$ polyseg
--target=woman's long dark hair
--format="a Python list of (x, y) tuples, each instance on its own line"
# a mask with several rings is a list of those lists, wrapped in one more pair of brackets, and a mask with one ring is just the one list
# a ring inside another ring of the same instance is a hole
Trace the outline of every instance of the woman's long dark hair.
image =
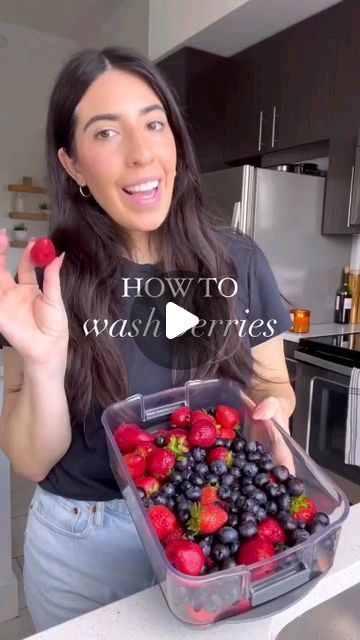
[[(151, 86), (163, 105), (176, 143), (177, 163), (172, 202), (167, 216), (160, 228), (150, 234), (150, 241), (157, 234), (162, 249), (161, 266), (165, 272), (178, 270), (197, 273), (209, 277), (235, 276), (236, 268), (226, 247), (219, 240), (219, 221), (204, 208), (200, 188), (199, 171), (191, 140), (175, 98), (164, 79), (153, 63), (129, 48), (109, 47), (102, 50), (85, 49), (73, 56), (60, 71), (51, 94), (48, 112), (46, 149), (48, 173), (48, 185), (51, 207), (49, 234), (59, 252), (67, 252), (61, 271), (62, 294), (69, 321), (69, 344), (65, 388), (72, 420), (83, 422), (88, 411), (97, 403), (104, 407), (126, 397), (128, 393), (126, 370), (119, 349), (115, 347), (114, 340), (105, 330), (97, 338), (84, 335), (83, 324), (87, 318), (119, 318), (119, 298), (116, 294), (120, 266), (119, 262), (120, 248), (129, 253), (128, 239), (117, 223), (106, 213), (93, 197), (83, 198), (76, 183), (67, 173), (59, 161), (57, 153), (62, 146), (70, 157), (76, 157), (74, 138), (76, 121), (75, 110), (84, 93), (99, 75), (111, 68), (135, 74)], [(238, 334), (229, 332), (225, 341), (214, 332), (212, 348), (217, 360), (202, 364), (194, 361), (188, 378), (229, 377), (244, 383), (244, 374), (253, 374), (251, 359)], [(193, 312), (200, 317), (237, 317), (233, 307), (219, 309), (219, 299), (200, 297), (193, 301)], [(234, 305), (233, 298), (223, 298), (223, 305)], [(174, 369), (172, 378), (175, 385), (177, 373)]]

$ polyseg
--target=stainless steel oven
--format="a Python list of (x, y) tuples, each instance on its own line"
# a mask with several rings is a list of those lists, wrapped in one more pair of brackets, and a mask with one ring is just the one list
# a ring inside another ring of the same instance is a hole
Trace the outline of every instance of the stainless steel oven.
[[(314, 460), (328, 471), (345, 492), (352, 503), (360, 502), (360, 467), (344, 463), (349, 382), (355, 355), (348, 348), (338, 347), (331, 342), (332, 337), (309, 340), (301, 340), (300, 347), (294, 354), (297, 364), (295, 388), (297, 404), (293, 417), (292, 435)], [(326, 347), (335, 346), (335, 353)]]

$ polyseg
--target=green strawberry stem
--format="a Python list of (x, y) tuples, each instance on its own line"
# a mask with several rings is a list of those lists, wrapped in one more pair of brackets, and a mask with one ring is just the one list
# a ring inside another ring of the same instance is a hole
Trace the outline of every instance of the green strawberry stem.
[(189, 448), (185, 445), (186, 439), (184, 435), (179, 437), (175, 436), (171, 436), (168, 445), (164, 448), (175, 455), (178, 460), (182, 456), (189, 451)]
[(191, 516), (189, 521), (187, 525), (187, 528), (191, 530), (195, 535), (198, 535), (200, 530), (200, 523), (201, 507), (200, 503), (195, 503), (191, 509), (190, 512)]
[(291, 513), (297, 514), (298, 513), (304, 509), (307, 509), (309, 506), (309, 502), (307, 497), (303, 495), (301, 496), (293, 497), (291, 501)]

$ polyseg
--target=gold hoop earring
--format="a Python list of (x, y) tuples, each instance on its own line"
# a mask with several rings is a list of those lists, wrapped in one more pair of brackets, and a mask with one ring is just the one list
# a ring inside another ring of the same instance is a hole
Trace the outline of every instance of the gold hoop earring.
[(91, 196), (91, 193), (89, 189), (89, 194), (84, 194), (82, 190), (82, 187), (87, 185), (80, 185), (79, 189), (81, 194), (84, 198), (87, 198)]

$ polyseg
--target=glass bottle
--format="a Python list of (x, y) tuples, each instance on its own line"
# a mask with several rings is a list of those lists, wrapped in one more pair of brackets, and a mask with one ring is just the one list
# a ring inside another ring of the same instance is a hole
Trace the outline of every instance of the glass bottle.
[(336, 291), (335, 307), (334, 322), (340, 324), (348, 324), (350, 321), (352, 302), (352, 294), (351, 290), (349, 286), (350, 267), (345, 267), (343, 274), (341, 286)]

